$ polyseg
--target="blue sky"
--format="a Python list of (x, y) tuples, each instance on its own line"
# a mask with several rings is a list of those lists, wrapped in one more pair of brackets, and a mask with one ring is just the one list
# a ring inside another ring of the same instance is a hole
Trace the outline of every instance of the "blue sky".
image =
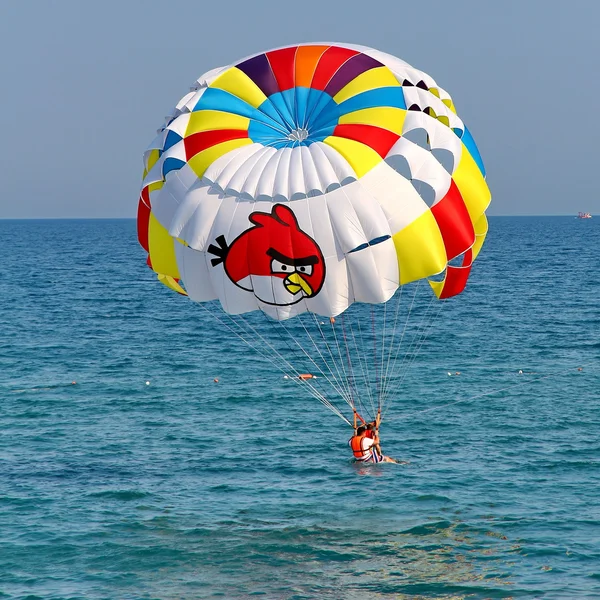
[(396, 55), (429, 74), (452, 95), (460, 115), (474, 135), (485, 162), (493, 200), (489, 215), (573, 214), (580, 210), (600, 213), (600, 198), (595, 185), (598, 158), (600, 81), (598, 77), (600, 4), (591, 0), (527, 0), (428, 2), (333, 0), (274, 1), (204, 0), (171, 2), (55, 0), (5, 0), (0, 3), (0, 56), (2, 124), (0, 218), (135, 217), (142, 168), (141, 155), (165, 115), (201, 73), (255, 52), (291, 43), (328, 40), (368, 45)]

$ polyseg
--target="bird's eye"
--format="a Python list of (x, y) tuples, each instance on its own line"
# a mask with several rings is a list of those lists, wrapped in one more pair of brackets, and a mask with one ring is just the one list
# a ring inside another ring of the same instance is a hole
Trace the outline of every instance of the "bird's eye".
[(308, 265), (306, 266), (300, 266), (296, 267), (296, 270), (301, 273), (305, 274), (309, 276), (312, 275), (313, 270), (313, 266), (312, 265)]
[(284, 263), (276, 259), (271, 259), (271, 272), (275, 274), (276, 273), (287, 273), (291, 274), (295, 272), (303, 274), (308, 276), (312, 275), (313, 269), (313, 265), (307, 265), (295, 266), (291, 264)]
[(271, 264), (271, 273), (289, 273), (294, 270), (292, 265), (286, 264), (279, 261), (275, 259), (272, 259)]

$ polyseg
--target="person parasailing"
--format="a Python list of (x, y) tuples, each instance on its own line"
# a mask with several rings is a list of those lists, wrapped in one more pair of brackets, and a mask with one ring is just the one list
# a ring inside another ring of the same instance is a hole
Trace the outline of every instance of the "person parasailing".
[[(403, 464), (409, 464), (405, 461), (399, 461), (391, 457), (384, 455), (381, 450), (378, 430), (381, 420), (381, 411), (379, 410), (375, 419), (371, 422), (367, 423), (359, 413), (354, 408), (353, 426), (354, 430), (354, 434), (348, 442), (353, 454), (355, 462), (369, 462), (374, 463), (387, 462)], [(359, 419), (363, 424), (358, 425)]]
[[(462, 293), (488, 230), (485, 213), (491, 198), (481, 157), (471, 133), (457, 113), (450, 95), (425, 73), (392, 56), (365, 46), (309, 43), (268, 50), (205, 72), (177, 103), (144, 153), (142, 182), (138, 200), (137, 237), (146, 254), (144, 262), (163, 285), (197, 303), (226, 332), (230, 333), (351, 427), (344, 411), (357, 399), (377, 393), (379, 407), (386, 413), (445, 301)], [(354, 440), (359, 458), (384, 458), (379, 445), (380, 416), (359, 435), (356, 419)], [(402, 290), (415, 282), (413, 298), (405, 303)], [(372, 349), (368, 341), (367, 306), (371, 314)], [(420, 282), (426, 282), (428, 300), (420, 299)], [(403, 329), (398, 314), (406, 308), (408, 314)], [(426, 135), (430, 152), (422, 148), (422, 134)], [(369, 125), (362, 124), (367, 110)]]

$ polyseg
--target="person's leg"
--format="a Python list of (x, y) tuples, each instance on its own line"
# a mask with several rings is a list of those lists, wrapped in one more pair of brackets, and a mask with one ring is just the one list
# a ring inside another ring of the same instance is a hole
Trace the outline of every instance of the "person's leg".
[(382, 456), (383, 462), (389, 462), (399, 464), (410, 464), (409, 461), (404, 461), (398, 460), (388, 456)]
[(376, 452), (374, 449), (372, 453), (371, 461), (376, 464), (377, 463), (382, 462), (384, 457)]

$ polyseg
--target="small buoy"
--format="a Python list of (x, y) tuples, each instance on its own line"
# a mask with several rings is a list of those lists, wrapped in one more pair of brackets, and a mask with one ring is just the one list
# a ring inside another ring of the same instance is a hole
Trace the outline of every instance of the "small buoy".
[(333, 317), (330, 318), (330, 323), (333, 325), (335, 322), (335, 318)]
[(315, 378), (312, 374), (306, 373), (302, 374), (299, 374), (298, 377), (299, 379), (304, 380)]
[(522, 375), (520, 374), (523, 374), (523, 372), (524, 371), (520, 370), (519, 369), (518, 374)]
[(146, 385), (150, 385), (150, 381), (146, 381), (145, 383)]
[(72, 381), (71, 384), (72, 385), (76, 385), (76, 381)]
[(458, 375), (462, 374), (459, 372), (455, 372), (454, 374), (458, 376)]
[(449, 376), (452, 376), (452, 373), (451, 372), (447, 372), (448, 377)]
[(283, 378), (285, 379), (289, 379), (289, 376), (288, 375), (284, 375)]
[(583, 369), (584, 368), (580, 367), (579, 366), (578, 371), (582, 372), (580, 371), (583, 371)]
[(219, 379), (217, 378), (215, 378), (213, 379), (214, 383), (219, 383)]

